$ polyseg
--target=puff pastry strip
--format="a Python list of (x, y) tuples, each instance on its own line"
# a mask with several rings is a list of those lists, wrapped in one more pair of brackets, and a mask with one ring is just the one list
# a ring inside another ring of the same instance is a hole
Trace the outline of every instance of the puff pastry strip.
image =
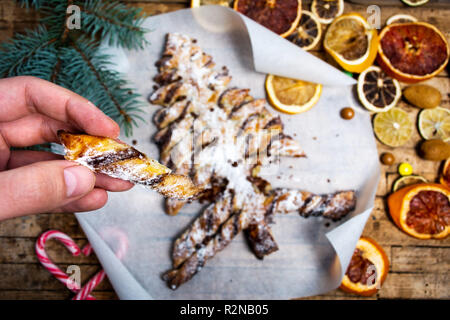
[(85, 166), (95, 172), (102, 173), (112, 177), (121, 179), (146, 186), (158, 192), (167, 197), (183, 200), (188, 200), (193, 198), (201, 192), (192, 182), (188, 177), (181, 175), (171, 173), (171, 170), (125, 143), (108, 138), (81, 134), (73, 134), (62, 131), (58, 131), (58, 136), (65, 149), (65, 158)]

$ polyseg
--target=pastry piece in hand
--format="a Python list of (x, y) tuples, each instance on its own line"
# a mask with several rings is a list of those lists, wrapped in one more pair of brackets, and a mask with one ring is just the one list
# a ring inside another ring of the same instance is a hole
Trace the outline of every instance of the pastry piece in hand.
[(109, 138), (79, 134), (73, 134), (62, 131), (58, 131), (58, 136), (65, 149), (65, 158), (83, 165), (96, 172), (149, 187), (168, 197), (183, 200), (188, 200), (194, 198), (200, 191), (187, 176), (172, 174), (170, 169), (162, 165), (155, 160), (149, 158), (144, 154), (132, 147), (122, 142)]

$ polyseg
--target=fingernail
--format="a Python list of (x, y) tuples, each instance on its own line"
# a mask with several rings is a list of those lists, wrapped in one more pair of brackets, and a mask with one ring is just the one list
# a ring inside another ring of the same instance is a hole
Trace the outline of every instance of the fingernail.
[(67, 167), (69, 168), (64, 169), (64, 176), (66, 187), (66, 194), (68, 198), (77, 197), (87, 193), (92, 190), (94, 184), (94, 180), (93, 182), (94, 177), (93, 173), (88, 169), (84, 167), (80, 166)]

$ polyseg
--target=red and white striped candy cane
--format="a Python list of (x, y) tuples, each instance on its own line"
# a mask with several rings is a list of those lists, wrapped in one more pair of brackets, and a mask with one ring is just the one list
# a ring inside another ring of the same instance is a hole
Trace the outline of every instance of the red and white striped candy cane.
[[(121, 260), (127, 252), (128, 248), (128, 239), (125, 233), (121, 230), (117, 228), (113, 227), (105, 227), (99, 232), (103, 239), (110, 239), (111, 241), (115, 240), (115, 243), (119, 245), (115, 253), (116, 257)], [(88, 295), (105, 277), (106, 273), (102, 270), (93, 277), (88, 282), (76, 295), (72, 300), (84, 300)], [(85, 255), (89, 255), (92, 251), (92, 247), (88, 243), (82, 250)]]
[[(56, 230), (49, 230), (51, 231), (44, 232), (38, 239), (35, 247), (38, 259), (44, 267), (71, 291), (78, 294), (74, 299), (78, 297), (77, 301), (82, 299), (95, 300), (95, 297), (90, 295), (95, 286), (103, 280), (105, 276), (103, 270), (98, 273), (89, 281), (87, 285), (80, 289), (76, 287), (70, 278), (50, 260), (45, 250), (45, 245), (48, 240), (55, 239), (61, 242), (74, 256), (78, 256), (82, 251), (74, 241), (68, 235)], [(89, 255), (92, 251), (89, 244), (89, 247), (82, 248), (85, 255)]]
[(90, 279), (80, 290), (75, 296), (72, 300), (92, 300), (90, 294), (99, 283), (104, 279), (106, 275), (104, 271), (102, 270), (99, 272)]

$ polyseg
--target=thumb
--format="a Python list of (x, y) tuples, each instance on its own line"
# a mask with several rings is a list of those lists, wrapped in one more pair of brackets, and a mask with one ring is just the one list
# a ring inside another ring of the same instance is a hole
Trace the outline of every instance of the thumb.
[(37, 213), (44, 213), (61, 207), (69, 203), (82, 197), (94, 189), (95, 181), (95, 176), (93, 172), (83, 166), (75, 165), (68, 161), (60, 160), (62, 161), (51, 161), (39, 162), (26, 166), (7, 171), (0, 172), (0, 201), (2, 209), (0, 212), (0, 220), (25, 215)]

